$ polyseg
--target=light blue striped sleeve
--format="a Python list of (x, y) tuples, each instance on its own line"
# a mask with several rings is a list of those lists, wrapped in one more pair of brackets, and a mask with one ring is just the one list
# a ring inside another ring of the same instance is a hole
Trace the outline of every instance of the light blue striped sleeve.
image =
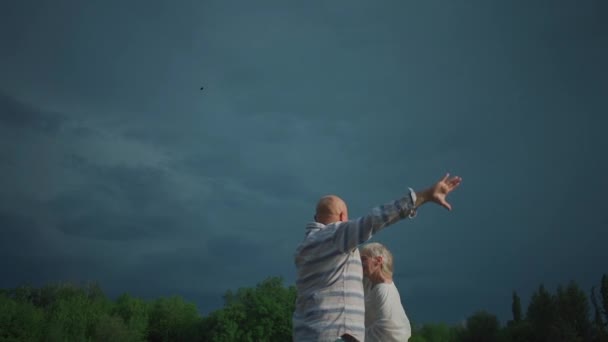
[(339, 251), (346, 253), (351, 251), (368, 240), (375, 234), (382, 229), (401, 220), (409, 217), (411, 218), (416, 215), (415, 203), (416, 199), (415, 193), (410, 187), (409, 194), (399, 199), (379, 206), (371, 210), (369, 214), (360, 218), (341, 223), (337, 229), (333, 238), (333, 241)]

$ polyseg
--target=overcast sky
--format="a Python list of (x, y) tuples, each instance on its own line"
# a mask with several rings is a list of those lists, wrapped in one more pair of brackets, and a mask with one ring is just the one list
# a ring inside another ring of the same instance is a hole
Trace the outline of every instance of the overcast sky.
[(387, 245), (395, 253), (396, 281), (409, 317), (415, 322), (459, 322), (481, 308), (509, 319), (512, 291), (517, 290), (526, 306), (530, 295), (542, 282), (551, 289), (575, 279), (586, 292), (608, 271), (607, 161), (608, 65), (608, 1), (312, 1), (140, 0), (132, 1), (22, 0), (0, 4), (0, 286), (4, 288), (61, 281), (98, 281), (109, 296), (125, 292), (148, 299), (177, 294), (196, 304), (203, 315), (221, 307), (224, 291), (253, 286), (269, 276), (282, 276), (288, 286), (296, 282), (293, 255), (320, 196), (333, 192), (348, 201), (351, 217), (361, 216), (376, 205), (402, 196), (408, 187), (425, 188), (447, 172), (464, 178), (461, 187), (450, 196), (453, 212), (429, 204), (415, 219), (393, 225), (372, 238)]

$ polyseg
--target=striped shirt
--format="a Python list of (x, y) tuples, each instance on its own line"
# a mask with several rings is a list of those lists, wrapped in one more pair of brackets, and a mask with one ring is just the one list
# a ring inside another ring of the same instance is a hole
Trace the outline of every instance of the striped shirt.
[(296, 308), (293, 316), (293, 340), (297, 342), (335, 341), (340, 336), (348, 334), (363, 342), (365, 335), (365, 307), (362, 280), (362, 267), (358, 247), (382, 229), (402, 219), (415, 216), (414, 204), (416, 199), (415, 192), (411, 188), (409, 195), (373, 209), (367, 216), (345, 222), (336, 222), (326, 225), (316, 222), (309, 223), (306, 227), (306, 238), (297, 248), (295, 254), (295, 262), (297, 270), (296, 288), (297, 292)]

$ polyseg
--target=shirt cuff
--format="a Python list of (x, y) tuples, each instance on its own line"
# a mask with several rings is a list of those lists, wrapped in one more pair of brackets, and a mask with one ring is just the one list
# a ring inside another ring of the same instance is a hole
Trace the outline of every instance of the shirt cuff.
[(417, 198), (415, 191), (411, 188), (409, 188), (409, 193), (411, 201), (412, 201), (411, 206), (410, 212), (408, 215), (409, 218), (414, 218), (417, 214), (417, 209), (415, 206), (415, 205)]

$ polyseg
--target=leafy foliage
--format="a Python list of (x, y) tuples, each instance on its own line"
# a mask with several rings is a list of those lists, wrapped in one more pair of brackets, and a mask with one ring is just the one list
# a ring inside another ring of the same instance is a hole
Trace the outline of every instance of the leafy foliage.
[(282, 285), (282, 278), (269, 278), (259, 284), (254, 288), (241, 288), (234, 294), (229, 290), (225, 295), (225, 307), (211, 314), (205, 323), (206, 340), (219, 342), (228, 341), (287, 341), (292, 339), (291, 318), (292, 314), (295, 309), (296, 290), (293, 286), (286, 288)]
[(429, 342), (450, 341), (454, 340), (459, 332), (455, 327), (451, 327), (446, 324), (442, 323), (432, 323), (423, 325), (420, 329), (413, 332), (412, 336), (409, 341), (420, 342)]
[(457, 337), (458, 341), (469, 342), (493, 342), (499, 340), (499, 335), (500, 325), (496, 316), (485, 311), (478, 311), (467, 319), (465, 328)]
[(45, 319), (43, 310), (30, 303), (21, 301), (17, 301), (9, 297), (5, 294), (0, 294), (0, 327), (0, 341), (33, 341), (38, 340), (43, 336), (43, 332), (40, 328), (43, 324)]
[[(178, 296), (147, 301), (124, 294), (112, 301), (106, 297), (99, 285), (94, 283), (81, 286), (70, 284), (50, 284), (38, 289), (25, 285), (17, 288), (0, 290), (0, 341), (126, 341), (165, 341), (260, 342), (292, 341), (291, 318), (295, 307), (296, 291), (294, 286), (285, 287), (281, 278), (271, 276), (254, 287), (225, 292), (225, 306), (202, 318), (195, 305)], [(511, 309), (514, 317), (502, 328), (496, 316), (485, 311), (478, 311), (471, 315), (463, 325), (450, 326), (442, 323), (425, 324), (414, 330), (409, 342), (486, 342), (527, 341), (608, 342), (606, 331), (608, 300), (608, 277), (604, 274), (598, 287), (593, 287), (590, 294), (591, 302), (575, 282), (571, 282), (565, 287), (558, 286), (553, 295), (542, 284), (532, 295), (524, 318), (519, 297), (513, 292)], [(595, 314), (591, 321), (590, 308)]]
[(149, 326), (148, 341), (192, 341), (197, 339), (198, 329), (201, 319), (194, 304), (185, 302), (181, 297), (174, 296), (169, 298), (161, 298), (156, 300), (151, 304), (149, 316)]

